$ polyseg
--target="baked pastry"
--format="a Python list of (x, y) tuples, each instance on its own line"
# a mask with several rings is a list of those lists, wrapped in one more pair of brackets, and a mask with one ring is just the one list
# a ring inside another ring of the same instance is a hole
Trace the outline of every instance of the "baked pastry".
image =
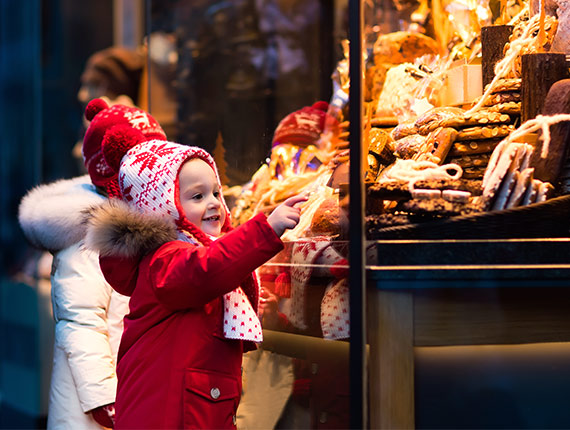
[(477, 203), (478, 200), (471, 199), (466, 202), (446, 200), (442, 198), (436, 198), (434, 199), (413, 199), (402, 203), (401, 208), (411, 213), (422, 215), (430, 215), (437, 218), (457, 216), (483, 211), (483, 207)]
[(322, 235), (329, 236), (334, 236), (341, 233), (341, 224), (340, 207), (338, 199), (338, 196), (332, 196), (326, 198), (319, 206), (316, 210), (312, 218), (310, 226), (306, 233), (310, 236), (318, 236)]
[(465, 112), (463, 109), (455, 107), (436, 107), (429, 110), (417, 118), (414, 124), (417, 129), (419, 134), (426, 135), (435, 128), (439, 127), (439, 122), (447, 119), (461, 115)]
[(427, 137), (417, 134), (412, 134), (404, 137), (394, 142), (395, 147), (394, 152), (397, 156), (403, 159), (411, 159), (414, 155), (420, 151), (422, 147), (425, 143)]
[(428, 135), (420, 150), (411, 158), (418, 161), (430, 161), (437, 164), (442, 164), (454, 142), (458, 134), (457, 129), (446, 127), (448, 128), (439, 127)]
[[(512, 91), (520, 91), (521, 87), (522, 79), (520, 78), (502, 78), (497, 81), (493, 89), (493, 93), (507, 92)], [(485, 86), (483, 93), (489, 88), (490, 84)]]
[(394, 127), (398, 125), (398, 118), (393, 116), (377, 116), (370, 119), (370, 125), (373, 127), (380, 127), (389, 128)]
[(473, 155), (478, 154), (491, 153), (494, 149), (500, 142), (503, 138), (493, 138), (489, 139), (469, 140), (459, 142), (455, 142), (449, 152), (448, 157), (448, 161), (452, 157), (460, 157), (466, 155)]
[(440, 127), (449, 127), (460, 128), (472, 126), (482, 126), (494, 124), (507, 124), (512, 122), (512, 118), (508, 114), (492, 111), (488, 109), (482, 109), (472, 113), (453, 117), (445, 119), (439, 122)]
[(459, 157), (448, 157), (445, 162), (457, 164), (463, 168), (463, 169), (468, 168), (477, 167), (482, 168), (486, 168), (489, 162), (491, 154), (489, 151), (489, 153), (477, 154), (465, 154)]
[(368, 133), (368, 152), (377, 157), (382, 164), (389, 165), (395, 161), (394, 148), (394, 143), (390, 134), (380, 128), (372, 127)]
[(373, 51), (374, 61), (376, 65), (384, 63), (395, 64), (399, 64), (407, 62), (413, 63), (417, 58), (427, 55), (439, 55), (437, 42), (432, 38), (417, 32), (400, 31), (384, 34), (380, 34), (373, 46)]
[(405, 137), (411, 135), (417, 134), (417, 129), (415, 126), (415, 118), (413, 119), (407, 120), (403, 122), (398, 124), (391, 132), (392, 138), (396, 141)]
[(515, 128), (515, 126), (511, 124), (499, 124), (501, 125), (496, 125), (472, 127), (461, 129), (458, 133), (456, 139), (458, 141), (463, 141), (480, 139), (489, 138), (498, 138), (508, 136)]
[(483, 178), (486, 170), (486, 167), (468, 167), (463, 169), (463, 173), (462, 177), (466, 179), (477, 180), (479, 180)]
[(521, 95), (520, 91), (506, 91), (508, 92), (503, 92), (491, 94), (485, 101), (483, 106), (491, 106), (496, 104), (512, 102), (521, 102)]
[(513, 115), (521, 115), (521, 102), (506, 102), (504, 103), (499, 103), (494, 105), (487, 108), (490, 111), (494, 111), (506, 114)]
[(500, 210), (505, 209), (510, 196), (520, 175), (529, 165), (530, 158), (533, 148), (528, 144), (504, 141), (495, 148), (489, 161), (488, 166), (483, 179), (483, 195), (488, 203), (491, 210)]

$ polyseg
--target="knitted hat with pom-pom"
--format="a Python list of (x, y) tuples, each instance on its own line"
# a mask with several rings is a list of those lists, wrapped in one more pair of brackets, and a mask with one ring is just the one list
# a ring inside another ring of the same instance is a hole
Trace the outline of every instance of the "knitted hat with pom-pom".
[[(221, 185), (216, 165), (211, 155), (201, 148), (183, 145), (161, 139), (146, 140), (141, 132), (121, 124), (110, 129), (106, 135), (102, 147), (103, 157), (108, 167), (114, 172), (118, 173), (118, 184), (122, 199), (141, 212), (151, 213), (156, 216), (173, 219), (180, 230), (191, 236), (203, 245), (207, 245), (212, 241), (199, 228), (187, 220), (181, 205), (178, 193), (178, 174), (183, 164), (188, 160), (197, 158), (206, 162), (214, 171), (220, 190)], [(222, 231), (227, 233), (231, 228), (230, 213), (222, 196), (221, 198), (222, 205), (226, 215)]]
[(82, 149), (84, 162), (93, 184), (105, 188), (110, 196), (117, 196), (116, 177), (116, 170), (110, 168), (102, 153), (102, 145), (108, 133), (120, 126), (137, 132), (137, 137), (140, 142), (152, 139), (166, 139), (166, 135), (157, 121), (148, 113), (138, 108), (117, 104), (109, 107), (103, 99), (95, 99), (90, 101), (85, 110), (85, 119), (91, 121), (84, 137)]
[(337, 122), (335, 118), (327, 113), (329, 105), (323, 101), (315, 102), (312, 106), (307, 106), (288, 115), (281, 120), (275, 131), (272, 143), (272, 147), (281, 144), (286, 144), (290, 143), (295, 145), (306, 146), (316, 143), (324, 129), (327, 122)]

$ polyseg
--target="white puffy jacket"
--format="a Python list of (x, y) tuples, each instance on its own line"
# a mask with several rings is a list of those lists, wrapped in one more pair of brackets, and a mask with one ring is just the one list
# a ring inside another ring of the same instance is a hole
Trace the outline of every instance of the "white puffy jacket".
[(54, 318), (56, 322), (53, 366), (50, 388), (48, 419), (48, 429), (102, 429), (88, 412), (95, 408), (114, 402), (117, 383), (115, 368), (118, 347), (123, 327), (122, 319), (128, 310), (128, 298), (117, 293), (105, 281), (99, 267), (98, 254), (83, 247), (84, 228), (83, 219), (85, 209), (102, 202), (106, 198), (97, 193), (88, 175), (69, 180), (63, 180), (31, 189), (22, 200), (19, 210), (19, 222), (27, 238), (32, 244), (53, 254), (53, 260), (51, 280), (52, 286), (51, 294)]

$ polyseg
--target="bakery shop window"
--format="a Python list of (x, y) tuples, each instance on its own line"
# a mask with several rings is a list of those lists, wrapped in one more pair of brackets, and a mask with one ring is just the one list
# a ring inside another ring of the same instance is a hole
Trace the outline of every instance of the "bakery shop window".
[[(376, 254), (379, 242), (422, 241), (567, 238), (570, 230), (569, 170), (566, 147), (569, 120), (568, 15), (564, 5), (539, 8), (523, 0), (496, 2), (378, 0), (364, 2), (361, 145), (365, 154), (363, 168), (365, 256), (369, 272), (384, 260), (397, 267), (408, 265), (410, 256), (401, 249), (388, 256)], [(172, 105), (174, 137), (180, 142), (202, 146), (215, 156), (225, 188), (224, 192), (236, 227), (259, 212), (269, 212), (288, 197), (302, 192), (308, 195), (298, 226), (284, 234), (285, 249), (259, 270), (263, 298), (269, 310), (263, 317), (267, 348), (294, 359), (294, 398), (310, 416), (310, 427), (338, 424), (347, 428), (348, 381), (319, 376), (348, 374), (348, 346), (350, 338), (349, 233), (350, 100), (349, 43), (346, 30), (348, 1), (237, 0), (218, 2), (152, 2), (153, 23), (151, 34), (166, 43), (151, 44), (151, 59), (174, 58), (169, 73), (155, 73), (153, 78), (164, 81)], [(160, 91), (151, 91), (151, 108), (160, 102)], [(449, 263), (435, 260), (449, 257), (443, 253), (430, 257), (432, 264)], [(174, 55), (159, 55), (166, 45)]]

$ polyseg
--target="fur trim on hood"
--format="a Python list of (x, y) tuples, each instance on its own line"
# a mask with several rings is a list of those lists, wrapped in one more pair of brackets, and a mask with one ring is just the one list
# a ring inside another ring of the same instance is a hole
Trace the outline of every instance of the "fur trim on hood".
[(61, 250), (81, 241), (85, 234), (84, 218), (86, 209), (105, 201), (106, 197), (98, 194), (88, 175), (84, 175), (73, 179), (64, 179), (34, 187), (22, 198), (19, 207), (18, 220), (26, 238), (34, 247), (55, 252)]
[(127, 258), (142, 256), (155, 249), (167, 242), (172, 241), (178, 238), (175, 222), (158, 217), (140, 213), (121, 200), (117, 199), (110, 199), (102, 204), (91, 209), (87, 221), (87, 232), (85, 240), (86, 247), (98, 251), (100, 255), (105, 257), (109, 256)]

